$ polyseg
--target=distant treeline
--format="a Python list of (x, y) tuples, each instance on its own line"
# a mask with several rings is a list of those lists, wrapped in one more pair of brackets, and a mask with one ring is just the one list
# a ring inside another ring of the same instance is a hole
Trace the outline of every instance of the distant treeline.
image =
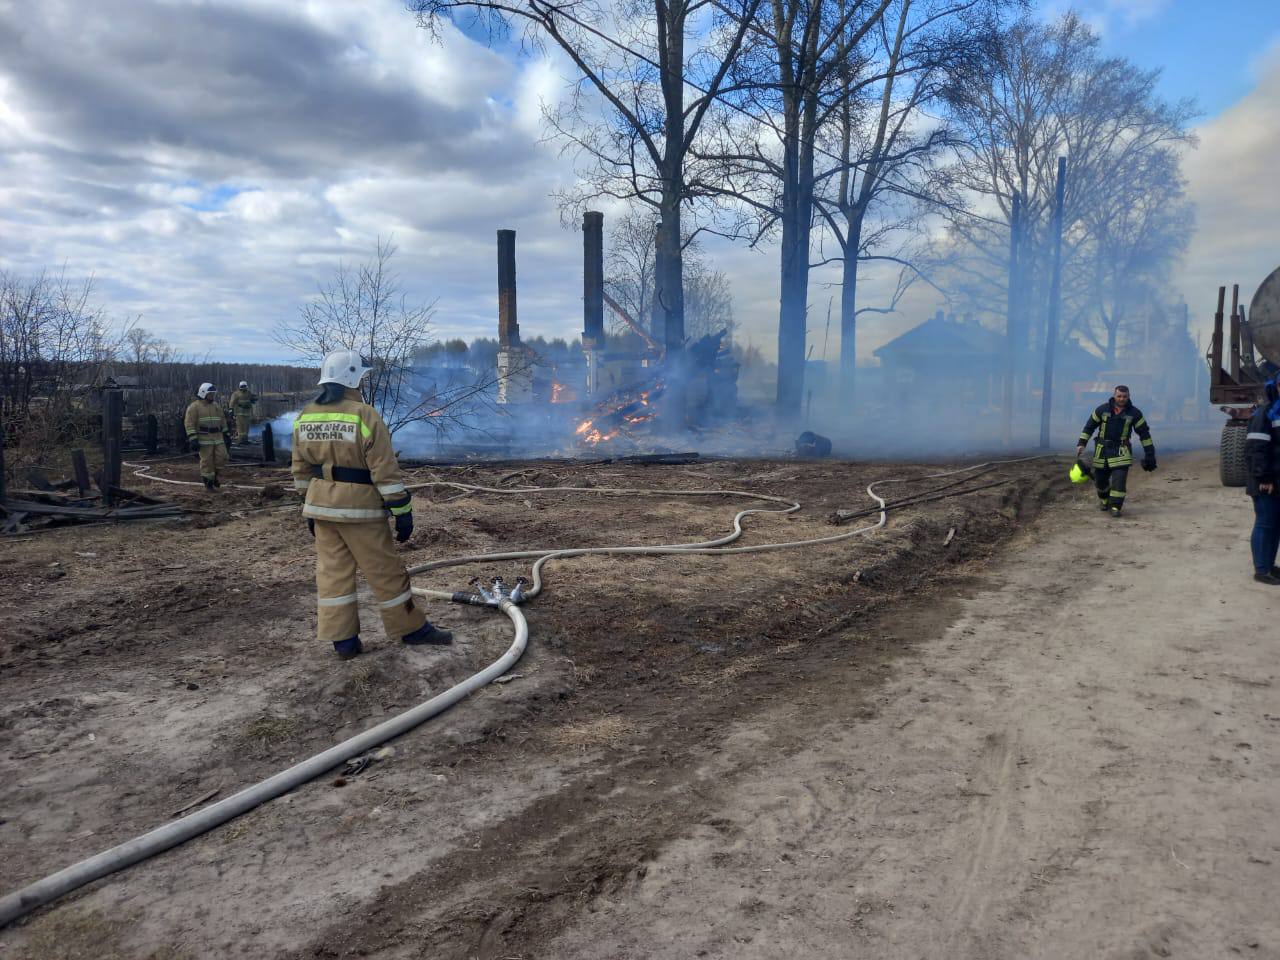
[[(493, 371), (496, 367), (499, 343), (495, 338), (479, 337), (468, 343), (460, 338), (436, 341), (415, 354), (414, 361), (417, 366), (441, 365), (466, 366), (481, 374)], [(548, 339), (542, 336), (522, 338), (522, 345), (531, 350), (544, 362), (552, 364), (581, 360), (583, 356), (582, 343), (577, 339), (570, 341), (563, 338)], [(605, 347), (607, 351), (620, 351), (641, 352), (645, 347), (644, 342), (632, 332), (607, 335)]]
[(202, 383), (211, 382), (225, 397), (235, 390), (240, 381), (246, 381), (255, 393), (297, 393), (311, 390), (315, 387), (319, 372), (316, 368), (297, 366), (254, 363), (192, 362), (116, 362), (104, 364), (99, 388), (109, 378), (129, 390), (137, 390), (155, 397), (158, 402), (163, 398), (172, 398), (173, 402), (187, 402)]

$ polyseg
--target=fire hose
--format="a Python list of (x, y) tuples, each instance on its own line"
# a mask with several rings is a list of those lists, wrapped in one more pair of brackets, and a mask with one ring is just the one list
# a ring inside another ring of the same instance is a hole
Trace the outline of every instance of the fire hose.
[[(552, 560), (591, 555), (733, 555), (791, 549), (843, 541), (884, 527), (892, 505), (874, 491), (877, 486), (942, 478), (998, 465), (1038, 460), (1043, 457), (1028, 457), (1011, 460), (995, 461), (919, 477), (873, 481), (865, 491), (879, 505), (870, 512), (880, 513), (877, 521), (843, 533), (811, 539), (732, 547), (726, 546), (743, 536), (742, 519), (757, 513), (789, 515), (802, 508), (798, 501), (750, 491), (662, 490), (647, 488), (553, 487), (494, 488), (435, 479), (414, 484), (408, 488), (447, 487), (475, 493), (525, 495), (568, 492), (626, 496), (740, 497), (779, 505), (774, 508), (746, 508), (734, 515), (731, 532), (710, 540), (681, 544), (561, 548), (480, 554), (429, 562), (409, 568), (410, 575), (466, 564), (505, 560), (534, 559), (531, 587), (520, 580), (509, 594), (498, 577), (492, 587), (454, 593), (413, 587), (414, 593), (425, 598), (498, 608), (510, 619), (515, 633), (509, 649), (490, 665), (436, 696), (233, 795), (81, 861), (0, 898), (0, 928), (74, 890), (186, 842), (304, 784), (361, 753), (412, 730), (503, 674), (520, 659), (528, 642), (528, 624), (517, 605), (542, 593), (542, 568)], [(974, 491), (964, 488), (944, 495), (953, 496)], [(923, 502), (920, 496), (899, 501)]]
[[(199, 481), (190, 481), (174, 479), (157, 476), (151, 473), (151, 464), (167, 460), (188, 459), (184, 457), (167, 458), (163, 460), (153, 460), (141, 463), (122, 461), (122, 465), (133, 470), (133, 476), (143, 479), (174, 485), (179, 485), (199, 487), (204, 485)], [(234, 489), (255, 490), (262, 489), (258, 485), (230, 484), (226, 485)], [(224, 468), (251, 466), (258, 466), (257, 461), (245, 463), (228, 463), (223, 465)]]

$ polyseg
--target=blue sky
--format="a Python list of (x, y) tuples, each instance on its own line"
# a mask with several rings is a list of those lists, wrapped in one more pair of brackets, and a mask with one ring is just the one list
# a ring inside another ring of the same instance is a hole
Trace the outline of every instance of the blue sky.
[[(1100, 29), (1106, 51), (1127, 57), (1145, 68), (1162, 68), (1162, 91), (1170, 99), (1194, 96), (1208, 116), (1217, 114), (1249, 92), (1258, 81), (1259, 60), (1269, 52), (1274, 55), (1280, 51), (1280, 1), (1274, 0), (1156, 0), (1090, 0), (1073, 6)], [(1053, 1), (1042, 6), (1046, 12), (1057, 12), (1065, 6)]]

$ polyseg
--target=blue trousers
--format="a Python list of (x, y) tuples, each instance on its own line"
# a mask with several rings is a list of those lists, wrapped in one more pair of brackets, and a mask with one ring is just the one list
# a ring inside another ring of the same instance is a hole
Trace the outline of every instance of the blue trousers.
[(1275, 564), (1278, 548), (1280, 548), (1280, 495), (1259, 494), (1253, 497), (1255, 520), (1251, 537), (1251, 546), (1254, 566), (1257, 573), (1269, 573)]

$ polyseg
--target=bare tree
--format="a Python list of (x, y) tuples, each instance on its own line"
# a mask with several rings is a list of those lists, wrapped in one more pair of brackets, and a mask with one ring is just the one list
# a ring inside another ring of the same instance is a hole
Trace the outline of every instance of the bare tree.
[[(645, 319), (654, 315), (653, 302), (656, 280), (656, 242), (658, 219), (653, 211), (632, 206), (611, 227), (605, 278), (606, 292), (636, 324), (643, 324)], [(610, 328), (615, 334), (632, 328), (611, 310)], [(666, 329), (651, 329), (654, 339), (661, 342)], [(687, 270), (689, 264), (686, 256), (682, 269)]]
[(734, 65), (733, 79), (724, 96), (735, 112), (718, 128), (718, 138), (707, 155), (720, 161), (707, 188), (756, 211), (757, 239), (775, 232), (780, 234), (780, 301), (779, 305), (777, 407), (791, 417), (799, 413), (803, 393), (808, 289), (820, 132), (830, 120), (845, 53), (880, 25), (893, 0), (774, 0), (762, 6), (751, 28), (743, 55)]
[(38, 461), (56, 447), (84, 439), (93, 429), (87, 402), (86, 385), (97, 381), (104, 365), (111, 359), (118, 347), (102, 309), (94, 304), (92, 279), (76, 282), (62, 274), (41, 273), (28, 278), (0, 271), (0, 424), (9, 447), (8, 468), (15, 471), (20, 463)]
[(1112, 168), (1103, 190), (1098, 190), (1094, 201), (1083, 211), (1076, 231), (1080, 236), (1071, 259), (1066, 295), (1072, 309), (1066, 311), (1065, 336), (1075, 335), (1098, 350), (1109, 366), (1116, 366), (1121, 333), (1129, 321), (1147, 323), (1142, 311), (1152, 303), (1166, 300), (1172, 269), (1188, 245), (1193, 225), (1193, 213), (1185, 194), (1185, 183), (1177, 155), (1170, 150), (1155, 150)]
[(587, 0), (570, 0), (554, 4), (544, 0), (412, 0), (421, 25), (435, 31), (441, 20), (465, 14), (495, 37), (505, 36), (514, 24), (523, 28), (523, 36), (533, 44), (549, 43), (569, 56), (581, 78), (568, 105), (547, 112), (554, 133), (584, 161), (582, 189), (565, 201), (607, 196), (635, 200), (653, 208), (661, 224), (655, 257), (656, 299), (664, 321), (663, 341), (669, 354), (682, 350), (685, 338), (681, 237), (685, 236), (684, 214), (715, 195), (699, 187), (703, 180), (689, 171), (699, 154), (697, 147), (705, 119), (726, 91), (728, 73), (762, 0), (630, 0), (617, 4)]
[[(839, 47), (838, 88), (825, 168), (819, 175), (818, 207), (836, 247), (841, 268), (840, 337), (840, 394), (845, 406), (853, 402), (856, 371), (856, 327), (860, 314), (893, 312), (908, 288), (928, 271), (927, 258), (915, 236), (921, 217), (947, 201), (945, 183), (938, 174), (938, 162), (958, 145), (956, 133), (933, 109), (945, 106), (953, 77), (972, 57), (980, 42), (979, 33), (994, 5), (983, 0), (899, 0), (893, 17), (858, 43), (843, 39)], [(886, 306), (858, 306), (859, 267), (869, 262), (897, 265), (898, 280)]]
[(708, 261), (699, 257), (690, 266), (685, 277), (686, 311), (686, 326), (690, 340), (726, 331), (726, 347), (731, 343), (738, 324), (734, 315), (732, 292), (728, 277), (721, 271), (712, 267)]
[(333, 280), (321, 285), (315, 298), (302, 306), (296, 320), (283, 322), (275, 331), (275, 339), (301, 360), (318, 364), (327, 353), (341, 348), (360, 352), (374, 367), (365, 385), (366, 400), (378, 409), (392, 434), (408, 424), (446, 416), (447, 404), (432, 394), (424, 394), (413, 376), (413, 357), (430, 344), (435, 302), (410, 303), (391, 264), (397, 249), (390, 241), (378, 240), (373, 258), (356, 268), (341, 263)]
[[(1095, 280), (1074, 261), (1103, 245), (1116, 255), (1114, 244), (1125, 232), (1118, 228), (1117, 213), (1138, 199), (1133, 190), (1143, 178), (1136, 174), (1158, 156), (1193, 141), (1186, 128), (1194, 110), (1190, 103), (1167, 104), (1154, 92), (1158, 72), (1141, 70), (1126, 59), (1101, 57), (1095, 33), (1070, 13), (1051, 24), (1025, 17), (989, 39), (987, 58), (954, 87), (953, 115), (965, 132), (963, 159), (951, 171), (970, 199), (968, 208), (947, 208), (956, 266), (951, 287), (954, 296), (975, 312), (1010, 316), (1008, 331), (1017, 370), (1026, 374), (1025, 357), (1047, 300), (1049, 214), (1053, 201), (1058, 156), (1067, 157), (1063, 250), (1064, 275), (1090, 283)], [(1011, 284), (1008, 270), (1011, 243), (1018, 252), (1019, 274)], [(1021, 200), (1021, 227), (1011, 239), (1014, 195)], [(1015, 290), (1013, 309), (1008, 309), (1007, 289)], [(1067, 290), (1065, 300), (1080, 299), (1080, 294)], [(1068, 322), (1066, 329), (1080, 332), (1080, 325)]]
[[(611, 233), (606, 274), (606, 293), (636, 323), (649, 315), (654, 295), (656, 215), (645, 208), (633, 208), (616, 221)], [(692, 340), (724, 329), (731, 339), (736, 326), (733, 311), (732, 295), (727, 277), (708, 262), (698, 241), (686, 235), (682, 244), (686, 336)], [(634, 328), (614, 313), (610, 325), (613, 334), (622, 334)], [(655, 339), (660, 339), (661, 331), (655, 331)]]

